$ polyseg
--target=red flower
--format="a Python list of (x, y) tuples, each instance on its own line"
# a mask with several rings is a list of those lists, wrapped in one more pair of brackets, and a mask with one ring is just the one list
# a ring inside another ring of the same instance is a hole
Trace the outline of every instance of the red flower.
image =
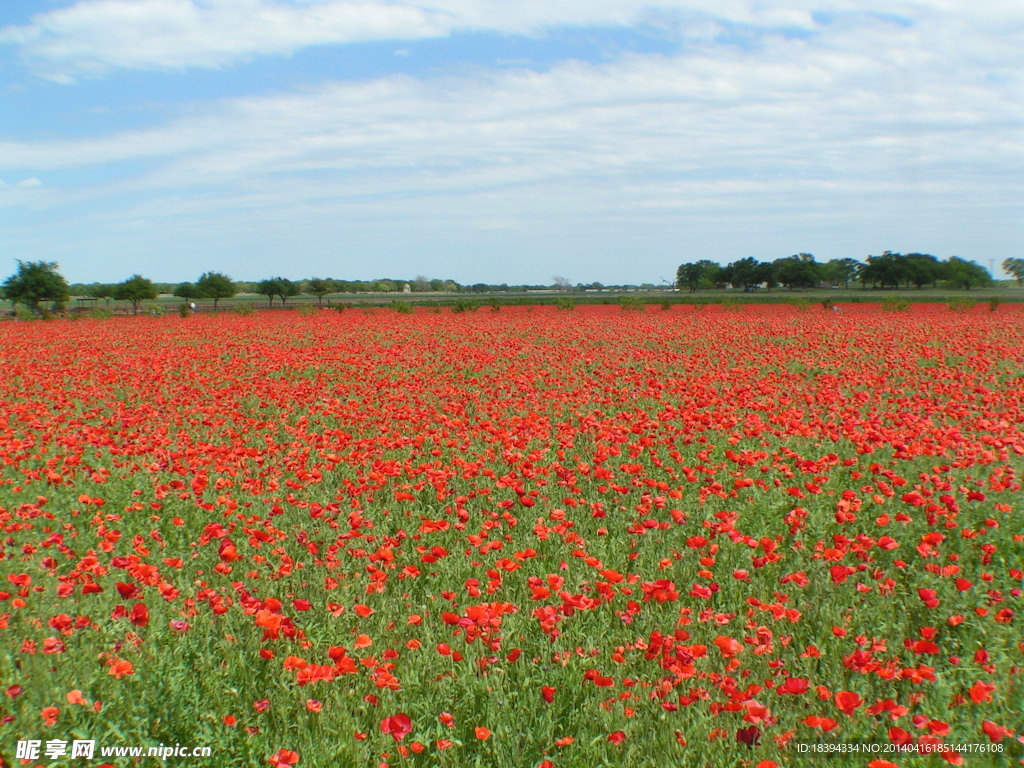
[(856, 693), (848, 691), (840, 691), (835, 694), (835, 703), (838, 708), (848, 716), (852, 716), (855, 710), (861, 706), (864, 702), (862, 698)]
[(267, 760), (275, 768), (290, 768), (299, 762), (300, 757), (297, 752), (290, 750), (282, 749), (277, 752)]
[(391, 735), (396, 742), (402, 741), (412, 730), (412, 725), (410, 717), (402, 712), (382, 719), (380, 726), (382, 733)]

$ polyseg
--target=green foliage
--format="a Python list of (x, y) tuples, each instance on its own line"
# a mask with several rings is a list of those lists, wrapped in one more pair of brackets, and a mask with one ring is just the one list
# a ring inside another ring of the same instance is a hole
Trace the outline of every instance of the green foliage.
[(952, 256), (947, 260), (945, 278), (950, 285), (967, 290), (973, 287), (987, 285), (992, 281), (989, 272), (975, 262)]
[(886, 311), (895, 312), (899, 312), (908, 311), (910, 307), (910, 302), (904, 299), (896, 297), (888, 297), (881, 304), (881, 308)]
[(790, 299), (789, 303), (801, 311), (806, 311), (811, 307), (811, 302), (809, 299), (801, 298)]
[(195, 284), (200, 297), (214, 299), (214, 310), (216, 310), (220, 299), (233, 297), (237, 291), (235, 284), (229, 277), (221, 273), (213, 272), (208, 272), (202, 274)]
[(573, 299), (566, 297), (555, 299), (554, 306), (558, 309), (564, 311), (573, 311), (576, 307), (576, 303)]
[(1004, 260), (1001, 265), (1003, 270), (1014, 277), (1017, 282), (1018, 286), (1024, 284), (1024, 258), (1011, 257)]
[(200, 298), (200, 291), (192, 282), (184, 282), (177, 285), (173, 292), (173, 296), (185, 299), (187, 301), (193, 298)]
[(114, 287), (113, 299), (131, 302), (133, 314), (137, 314), (139, 304), (143, 301), (155, 299), (158, 294), (154, 285), (150, 280), (136, 274)]
[(822, 275), (822, 265), (818, 264), (812, 254), (806, 253), (800, 253), (792, 256), (776, 260), (773, 264), (776, 269), (777, 281), (789, 289), (800, 288), (810, 288), (815, 286), (820, 282)]
[(977, 303), (974, 299), (965, 297), (958, 297), (953, 299), (952, 299), (947, 303), (947, 307), (952, 311), (959, 312), (969, 312)]
[(260, 281), (256, 286), (256, 293), (267, 296), (272, 306), (274, 297), (280, 297), (283, 306), (285, 304), (288, 297), (298, 295), (300, 291), (299, 286), (291, 280), (278, 276)]
[(336, 288), (335, 281), (330, 279), (325, 278), (313, 277), (306, 281), (305, 286), (308, 293), (316, 297), (321, 305), (324, 297), (331, 293), (335, 292)]
[(501, 303), (496, 298), (492, 298), (489, 303), (492, 312), (497, 312), (501, 310)]
[(702, 288), (710, 288), (716, 283), (722, 268), (716, 263), (706, 259), (691, 263), (680, 265), (677, 270), (676, 283), (677, 288), (688, 288), (692, 293)]
[(618, 299), (618, 304), (622, 310), (631, 311), (643, 311), (645, 304), (639, 297), (633, 296), (623, 296)]
[(475, 312), (480, 306), (479, 302), (467, 299), (458, 299), (452, 305), (452, 312), (454, 313)]
[(312, 304), (305, 303), (299, 306), (299, 312), (301, 316), (311, 316), (316, 315), (318, 311), (318, 307)]
[(248, 303), (237, 303), (233, 309), (234, 314), (242, 316), (247, 316), (253, 314), (255, 310), (252, 304)]
[(18, 270), (0, 286), (0, 296), (16, 304), (20, 304), (35, 312), (40, 302), (47, 301), (62, 304), (70, 298), (69, 286), (59, 271), (59, 265), (55, 262), (24, 262), (18, 259)]
[(109, 308), (101, 307), (94, 307), (89, 312), (89, 316), (93, 319), (107, 319), (113, 316), (112, 312)]
[(395, 300), (391, 302), (391, 308), (401, 314), (411, 314), (413, 311), (413, 307), (410, 302), (399, 300)]
[(820, 302), (823, 309), (827, 310), (831, 310), (835, 305), (835, 304), (831, 298), (826, 298)]
[(1001, 300), (997, 297), (993, 296), (988, 299), (989, 312), (996, 312), (1001, 302)]
[(188, 304), (183, 303), (179, 305), (178, 311), (178, 315), (183, 318), (189, 317), (191, 313)]

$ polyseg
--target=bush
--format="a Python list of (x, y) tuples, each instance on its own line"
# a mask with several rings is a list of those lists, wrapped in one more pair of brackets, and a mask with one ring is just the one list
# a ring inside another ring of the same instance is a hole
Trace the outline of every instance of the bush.
[(737, 299), (733, 297), (727, 296), (719, 299), (718, 302), (723, 310), (733, 310), (739, 308), (739, 303)]
[(618, 299), (618, 303), (621, 309), (627, 311), (643, 311), (645, 305), (639, 297), (629, 296), (623, 296)]
[(951, 299), (947, 304), (947, 306), (951, 311), (958, 312), (968, 312), (976, 305), (976, 301), (973, 299), (965, 297), (959, 297)]
[(661, 310), (666, 311), (670, 310), (672, 306), (671, 302), (666, 300), (661, 302), (659, 306)]
[(233, 311), (236, 315), (244, 316), (251, 315), (254, 311), (253, 305), (250, 303), (239, 303), (234, 306)]
[(107, 319), (112, 317), (113, 313), (109, 308), (101, 307), (94, 307), (89, 312), (89, 316), (94, 319)]
[(988, 302), (989, 312), (996, 312), (1001, 302), (1001, 300), (997, 297), (993, 297), (988, 298)]
[(908, 311), (910, 307), (910, 302), (905, 299), (894, 297), (889, 297), (882, 301), (882, 309), (886, 311), (899, 312)]
[(301, 316), (311, 316), (317, 314), (317, 308), (315, 304), (301, 304), (299, 307), (299, 311)]
[(178, 309), (178, 316), (184, 318), (189, 317), (190, 313), (190, 309), (188, 303), (182, 303)]
[(576, 302), (570, 298), (559, 298), (555, 300), (554, 305), (557, 309), (564, 311), (573, 311), (576, 306)]
[(834, 301), (830, 298), (826, 298), (821, 301), (821, 305), (823, 309), (827, 310), (831, 310), (835, 305)]
[(147, 313), (149, 316), (156, 317), (163, 317), (166, 312), (164, 306), (160, 305), (153, 305), (148, 308)]
[(788, 301), (795, 307), (800, 311), (806, 311), (810, 308), (811, 304), (810, 300), (803, 298), (795, 298)]
[(495, 298), (490, 300), (489, 305), (492, 312), (496, 312), (500, 311), (502, 304)]
[(456, 313), (473, 312), (479, 309), (479, 303), (468, 299), (458, 299), (452, 306), (452, 312)]
[(406, 301), (399, 300), (391, 301), (391, 308), (395, 310), (397, 313), (404, 314), (409, 314), (413, 312), (413, 308), (412, 304)]

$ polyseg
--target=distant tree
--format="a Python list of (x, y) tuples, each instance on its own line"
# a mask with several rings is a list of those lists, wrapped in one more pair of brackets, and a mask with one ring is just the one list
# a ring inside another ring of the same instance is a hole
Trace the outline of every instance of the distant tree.
[(860, 274), (860, 278), (865, 287), (870, 282), (873, 287), (879, 287), (883, 288), (890, 287), (898, 288), (901, 282), (907, 278), (908, 271), (906, 256), (886, 250), (879, 256), (872, 255), (867, 257), (865, 265)]
[(117, 286), (113, 284), (95, 283), (89, 286), (87, 293), (88, 296), (98, 299), (104, 299), (108, 304), (113, 297)]
[(269, 278), (259, 281), (256, 285), (254, 290), (258, 295), (266, 296), (271, 307), (272, 307), (274, 298), (277, 294), (277, 287), (276, 278)]
[(572, 290), (572, 284), (570, 280), (563, 276), (554, 276), (552, 279), (553, 288), (561, 292), (568, 292)]
[(139, 304), (143, 301), (155, 299), (158, 294), (154, 285), (150, 280), (139, 275), (135, 274), (115, 287), (114, 298), (119, 301), (129, 301), (132, 306), (133, 314), (137, 314)]
[(300, 285), (288, 279), (278, 277), (277, 282), (278, 290), (277, 294), (281, 299), (282, 305), (286, 304), (286, 298), (299, 295), (301, 291)]
[(904, 277), (908, 286), (912, 283), (919, 289), (926, 284), (936, 285), (943, 267), (940, 262), (935, 256), (929, 254), (911, 253), (904, 256)]
[(61, 305), (71, 297), (67, 280), (59, 273), (59, 265), (55, 262), (24, 262), (18, 259), (18, 270), (5, 281), (0, 289), (2, 297), (16, 304), (22, 304), (34, 312), (39, 312), (39, 302), (48, 301)]
[(200, 297), (200, 291), (192, 282), (184, 282), (177, 285), (173, 291), (173, 296), (184, 299), (187, 303), (190, 299)]
[(778, 282), (791, 290), (795, 288), (808, 288), (815, 287), (821, 280), (821, 265), (817, 263), (813, 255), (808, 253), (800, 253), (792, 256), (775, 260), (775, 264)]
[(731, 271), (730, 280), (733, 286), (745, 289), (758, 284), (763, 281), (758, 277), (758, 267), (759, 263), (754, 257), (746, 257), (730, 264)]
[(1024, 284), (1024, 258), (1018, 258), (1014, 257), (1005, 259), (1001, 265), (1003, 270), (1015, 278), (1019, 286)]
[(425, 275), (417, 275), (412, 283), (412, 289), (416, 292), (427, 292), (431, 290), (431, 282)]
[(755, 272), (757, 284), (764, 283), (768, 292), (777, 285), (778, 281), (776, 268), (774, 264), (770, 262), (759, 262)]
[(322, 307), (323, 298), (335, 291), (335, 282), (329, 279), (313, 277), (306, 281), (306, 289), (309, 294), (315, 296)]
[(973, 261), (966, 260), (956, 256), (951, 256), (946, 262), (946, 270), (945, 279), (952, 285), (968, 290), (972, 287), (986, 285), (991, 282), (991, 276), (985, 268)]
[(831, 285), (841, 285), (845, 288), (848, 288), (850, 283), (857, 281), (860, 271), (863, 267), (862, 263), (852, 258), (832, 259), (824, 265), (823, 273), (824, 279), (828, 280)]
[(709, 260), (700, 260), (694, 263), (680, 265), (677, 271), (676, 285), (680, 288), (687, 287), (692, 293), (701, 288), (708, 288), (714, 285), (721, 267), (716, 263)]
[(213, 299), (214, 303), (214, 310), (216, 310), (220, 299), (233, 297), (236, 293), (236, 287), (233, 281), (227, 276), (221, 273), (213, 272), (208, 272), (202, 274), (195, 284), (201, 297)]

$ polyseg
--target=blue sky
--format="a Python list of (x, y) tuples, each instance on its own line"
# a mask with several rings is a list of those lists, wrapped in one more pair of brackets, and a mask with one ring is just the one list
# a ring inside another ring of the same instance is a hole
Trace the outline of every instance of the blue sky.
[(471, 282), (546, 283), (559, 274), (575, 282), (661, 282), (684, 260), (768, 259), (809, 251), (823, 261), (895, 250), (969, 257), (988, 267), (1024, 251), (1024, 7), (1019, 1), (901, 0), (719, 0), (544, 0), (3, 0), (0, 11), (0, 276), (13, 272), (16, 259), (58, 261), (69, 281), (118, 281), (138, 272), (159, 281), (184, 281), (212, 269), (238, 278), (424, 276)]

